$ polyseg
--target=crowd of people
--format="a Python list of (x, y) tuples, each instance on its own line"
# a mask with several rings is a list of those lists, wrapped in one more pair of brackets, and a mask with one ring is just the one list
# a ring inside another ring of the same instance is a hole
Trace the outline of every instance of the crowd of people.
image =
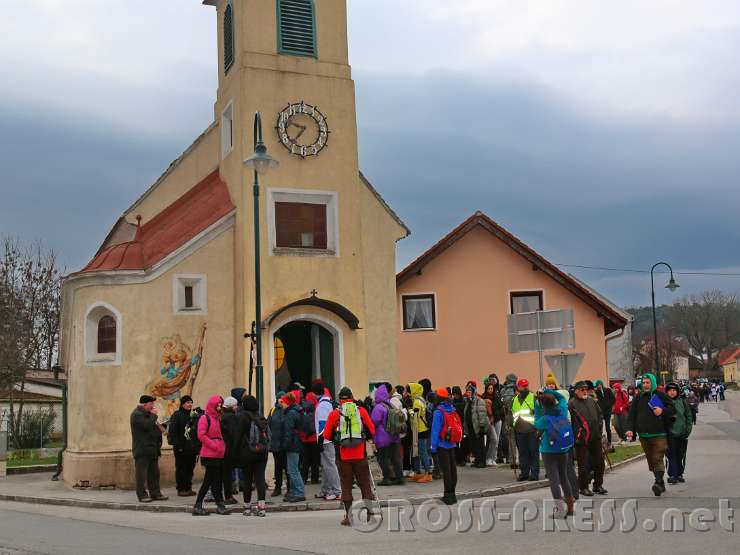
[[(350, 388), (341, 388), (336, 401), (320, 379), (307, 388), (295, 383), (277, 394), (277, 401), (265, 417), (260, 413), (257, 399), (241, 388), (234, 388), (228, 397), (211, 396), (204, 410), (193, 407), (193, 399), (185, 395), (166, 426), (159, 423), (153, 396), (143, 395), (131, 418), (137, 497), (144, 503), (168, 499), (160, 492), (158, 461), (165, 434), (175, 456), (177, 496), (195, 496), (193, 516), (208, 515), (202, 504), (212, 498), (218, 514), (228, 514), (227, 506), (239, 503), (235, 496), (242, 491), (244, 516), (266, 516), (268, 457), (273, 457), (274, 469), (272, 497), (282, 496), (285, 503), (305, 502), (305, 484), (311, 482), (321, 486), (316, 498), (341, 500), (346, 511), (341, 524), (351, 525), (352, 487), (358, 485), (362, 499), (372, 503), (377, 497), (368, 458), (375, 455), (383, 476), (376, 486), (402, 486), (409, 481), (425, 485), (442, 479), (444, 504), (456, 504), (457, 467), (487, 468), (505, 464), (518, 471), (517, 481), (539, 481), (541, 461), (555, 501), (555, 517), (567, 517), (579, 496), (605, 495), (604, 481), (605, 459), (612, 448), (612, 426), (621, 442), (640, 441), (653, 477), (652, 492), (659, 497), (665, 490), (666, 457), (669, 484), (684, 482), (688, 441), (705, 388), (694, 384), (670, 383), (660, 388), (652, 374), (645, 374), (634, 386), (617, 383), (612, 388), (600, 381), (582, 380), (569, 387), (560, 387), (552, 374), (548, 375), (543, 389), (533, 393), (528, 380), (509, 373), (502, 384), (496, 374), (490, 374), (479, 387), (476, 379), (459, 386), (434, 388), (428, 378), (403, 385), (377, 384), (371, 396), (356, 400)], [(198, 493), (193, 490), (193, 474), (198, 458), (205, 471)]]

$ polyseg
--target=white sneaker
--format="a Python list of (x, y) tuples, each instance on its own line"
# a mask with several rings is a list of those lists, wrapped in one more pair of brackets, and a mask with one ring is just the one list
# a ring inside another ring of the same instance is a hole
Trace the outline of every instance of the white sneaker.
[(553, 519), (567, 519), (567, 507), (566, 503), (562, 500), (556, 500), (555, 503), (552, 516)]
[(412, 475), (412, 471), (408, 470), (404, 470), (403, 473), (404, 477), (410, 477)]
[(324, 499), (328, 501), (332, 501), (337, 499), (338, 497), (338, 496), (333, 494), (329, 494), (325, 496), (324, 495)]
[(497, 465), (497, 464), (494, 459), (487, 459), (486, 464), (489, 467), (496, 467)]

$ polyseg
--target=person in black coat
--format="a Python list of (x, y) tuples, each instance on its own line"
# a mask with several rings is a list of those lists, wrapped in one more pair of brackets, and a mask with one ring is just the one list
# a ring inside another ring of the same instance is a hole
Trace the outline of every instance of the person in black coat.
[[(270, 428), (268, 422), (259, 412), (258, 400), (252, 396), (246, 396), (242, 402), (242, 410), (238, 413), (235, 446), (238, 467), (243, 472), (245, 484), (249, 485), (243, 489), (244, 507), (243, 515), (266, 516), (266, 486), (265, 473), (270, 447)], [(252, 482), (256, 487), (258, 500), (256, 507), (251, 507), (252, 489)], [(251, 438), (254, 430), (257, 437)], [(256, 440), (253, 445), (252, 439)]]
[(190, 437), (186, 437), (186, 430), (191, 423), (193, 403), (191, 396), (185, 395), (180, 400), (180, 407), (171, 417), (168, 424), (168, 442), (173, 448), (176, 472), (176, 484), (178, 495), (182, 497), (196, 495), (192, 488), (192, 479), (198, 453), (197, 433), (194, 427), (191, 431)]
[(223, 460), (222, 475), (223, 498), (226, 505), (233, 505), (239, 503), (234, 496), (233, 477), (234, 470), (238, 465), (238, 460), (236, 448), (237, 428), (237, 411), (238, 401), (233, 397), (228, 397), (224, 399), (223, 408), (223, 413), (221, 423), (221, 429), (226, 448), (226, 453)]
[(132, 452), (135, 464), (136, 488), (137, 496), (140, 502), (144, 503), (168, 499), (160, 491), (160, 477), (158, 461), (161, 454), (162, 436), (163, 428), (157, 423), (157, 412), (154, 406), (155, 398), (148, 395), (141, 395), (139, 403), (130, 416), (130, 425), (132, 437)]
[(602, 380), (596, 380), (595, 385), (595, 389), (597, 401), (601, 410), (602, 415), (606, 431), (607, 440), (611, 448), (612, 439), (611, 422), (612, 412), (616, 399), (612, 389), (607, 386), (605, 386)]

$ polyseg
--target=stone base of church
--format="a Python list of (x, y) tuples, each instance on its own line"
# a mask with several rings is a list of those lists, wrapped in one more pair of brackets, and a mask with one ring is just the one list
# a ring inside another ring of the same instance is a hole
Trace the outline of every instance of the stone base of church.
[[(135, 479), (134, 460), (130, 450), (125, 451), (105, 452), (83, 452), (65, 451), (63, 458), (63, 479), (69, 485), (75, 487), (114, 487), (118, 489), (135, 489)], [(160, 483), (162, 488), (175, 487), (175, 471), (174, 458), (171, 451), (164, 451), (159, 459)]]

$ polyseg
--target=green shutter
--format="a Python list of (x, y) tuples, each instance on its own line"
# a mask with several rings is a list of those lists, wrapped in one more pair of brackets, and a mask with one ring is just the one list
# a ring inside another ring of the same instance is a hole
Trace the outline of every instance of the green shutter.
[(314, 5), (313, 0), (278, 0), (277, 4), (278, 10), (278, 53), (316, 57), (316, 35)]
[(230, 2), (226, 7), (224, 14), (224, 27), (223, 31), (224, 43), (224, 72), (226, 73), (233, 64), (234, 60), (234, 31), (233, 8)]

